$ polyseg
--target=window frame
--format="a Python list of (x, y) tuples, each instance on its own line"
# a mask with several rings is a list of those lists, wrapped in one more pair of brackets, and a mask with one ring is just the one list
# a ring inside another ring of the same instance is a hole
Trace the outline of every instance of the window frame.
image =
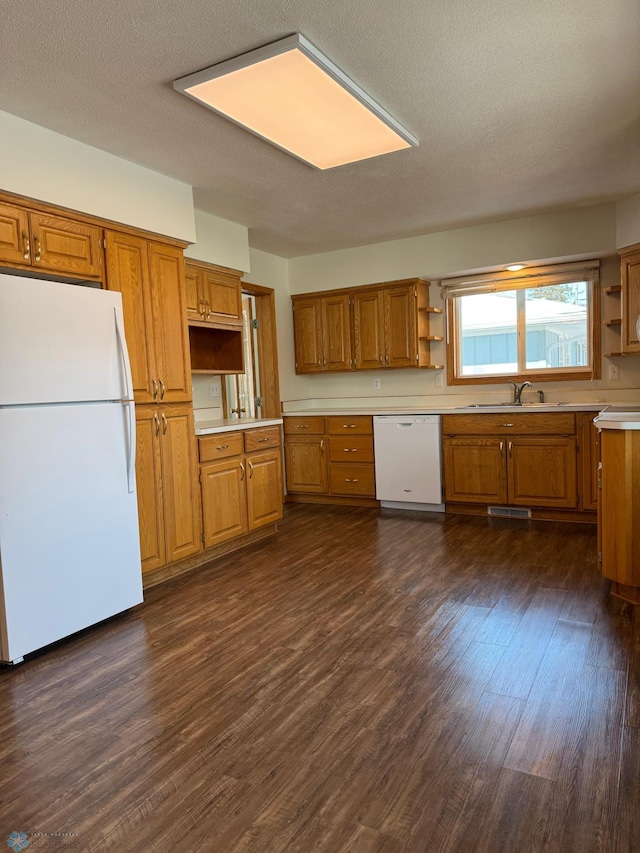
[[(459, 337), (458, 307), (458, 299), (465, 294), (462, 288), (458, 295), (445, 298), (446, 324), (447, 379), (448, 385), (472, 385), (530, 381), (541, 382), (564, 381), (582, 381), (600, 378), (602, 354), (601, 345), (601, 291), (599, 277), (597, 269), (595, 278), (587, 283), (588, 291), (587, 310), (588, 338), (590, 346), (590, 364), (584, 367), (564, 368), (525, 369), (510, 373), (502, 373), (467, 376), (461, 375), (461, 349)], [(537, 275), (550, 275), (554, 267), (549, 267), (537, 273), (511, 278), (499, 275), (500, 290), (527, 290), (527, 285), (522, 281)], [(518, 308), (516, 324), (518, 365), (525, 363), (523, 331), (526, 335), (526, 324), (524, 304), (525, 298)], [(587, 280), (577, 271), (573, 277), (567, 276), (567, 283)], [(513, 287), (509, 287), (509, 282), (513, 282)]]

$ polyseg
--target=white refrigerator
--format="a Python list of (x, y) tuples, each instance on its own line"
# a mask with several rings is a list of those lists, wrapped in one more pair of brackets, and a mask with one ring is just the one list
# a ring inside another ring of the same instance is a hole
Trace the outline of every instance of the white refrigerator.
[(135, 478), (135, 413), (130, 369), (124, 334), (121, 294), (95, 288), (0, 274), (0, 642), (2, 663), (19, 663), (27, 654), (132, 607), (143, 601)]

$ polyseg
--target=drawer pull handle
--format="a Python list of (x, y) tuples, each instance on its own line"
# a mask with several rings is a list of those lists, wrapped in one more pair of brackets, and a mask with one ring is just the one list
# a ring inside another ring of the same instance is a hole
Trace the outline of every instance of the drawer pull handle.
[(350, 483), (356, 483), (360, 481), (356, 478), (355, 479), (345, 478), (345, 482)]
[(244, 464), (240, 463), (241, 475), (240, 479), (242, 482), (245, 478), (245, 468)]
[(28, 260), (30, 256), (30, 244), (28, 236), (25, 231), (22, 232), (23, 246), (23, 259)]
[(216, 446), (216, 450), (221, 450), (228, 449), (229, 445), (227, 444), (222, 445)]
[(309, 426), (305, 424), (304, 425), (300, 424), (298, 424), (297, 427), (299, 429), (309, 429)]
[(268, 442), (271, 440), (268, 438), (262, 438), (258, 440), (260, 442), (258, 443)]
[(323, 438), (320, 442), (320, 449), (323, 454), (324, 452), (324, 440)]
[(356, 428), (357, 425), (355, 424), (342, 424), (343, 428)]
[(506, 423), (502, 425), (502, 426), (506, 428), (514, 427), (516, 425), (513, 423)]
[(351, 448), (353, 449), (345, 448), (343, 449), (345, 453), (353, 452), (357, 452), (357, 448)]
[(508, 443), (508, 451), (510, 459), (512, 456), (512, 452), (513, 444), (510, 440)]
[(36, 248), (35, 260), (36, 262), (40, 262), (41, 258), (41, 245), (39, 237), (36, 235), (34, 235), (34, 240)]
[(253, 463), (250, 461), (248, 461), (249, 468), (250, 470), (249, 479), (251, 479), (253, 477), (254, 467)]

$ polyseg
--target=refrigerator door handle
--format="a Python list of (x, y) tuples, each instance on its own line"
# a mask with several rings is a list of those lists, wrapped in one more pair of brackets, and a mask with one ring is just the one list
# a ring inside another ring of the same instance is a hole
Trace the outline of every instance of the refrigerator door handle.
[(120, 316), (114, 307), (116, 335), (125, 378), (125, 393), (122, 403), (127, 409), (128, 437), (127, 482), (128, 493), (135, 493), (136, 429), (135, 405), (133, 400), (132, 377), (124, 332), (121, 326)]
[(124, 399), (128, 401), (133, 400), (132, 377), (124, 330), (121, 326), (121, 319), (116, 309), (114, 307), (114, 313), (117, 341), (123, 368), (125, 381), (125, 390)]

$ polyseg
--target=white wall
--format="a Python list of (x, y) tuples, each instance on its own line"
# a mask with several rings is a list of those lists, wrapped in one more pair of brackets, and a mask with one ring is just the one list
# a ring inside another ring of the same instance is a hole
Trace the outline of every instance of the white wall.
[(417, 276), (437, 279), (461, 273), (518, 262), (529, 262), (563, 258), (599, 257), (616, 252), (616, 217), (614, 204), (605, 204), (549, 214), (475, 226), (349, 249), (291, 259), (289, 269), (291, 293), (346, 287)]
[(250, 270), (250, 261), (248, 228), (196, 209), (195, 214), (196, 242), (185, 249), (185, 256), (195, 259), (246, 272)]
[(196, 239), (192, 191), (190, 186), (120, 158), (4, 112), (0, 112), (0, 188), (10, 192), (190, 242)]
[(620, 248), (640, 243), (640, 193), (616, 203), (616, 239), (617, 247)]

